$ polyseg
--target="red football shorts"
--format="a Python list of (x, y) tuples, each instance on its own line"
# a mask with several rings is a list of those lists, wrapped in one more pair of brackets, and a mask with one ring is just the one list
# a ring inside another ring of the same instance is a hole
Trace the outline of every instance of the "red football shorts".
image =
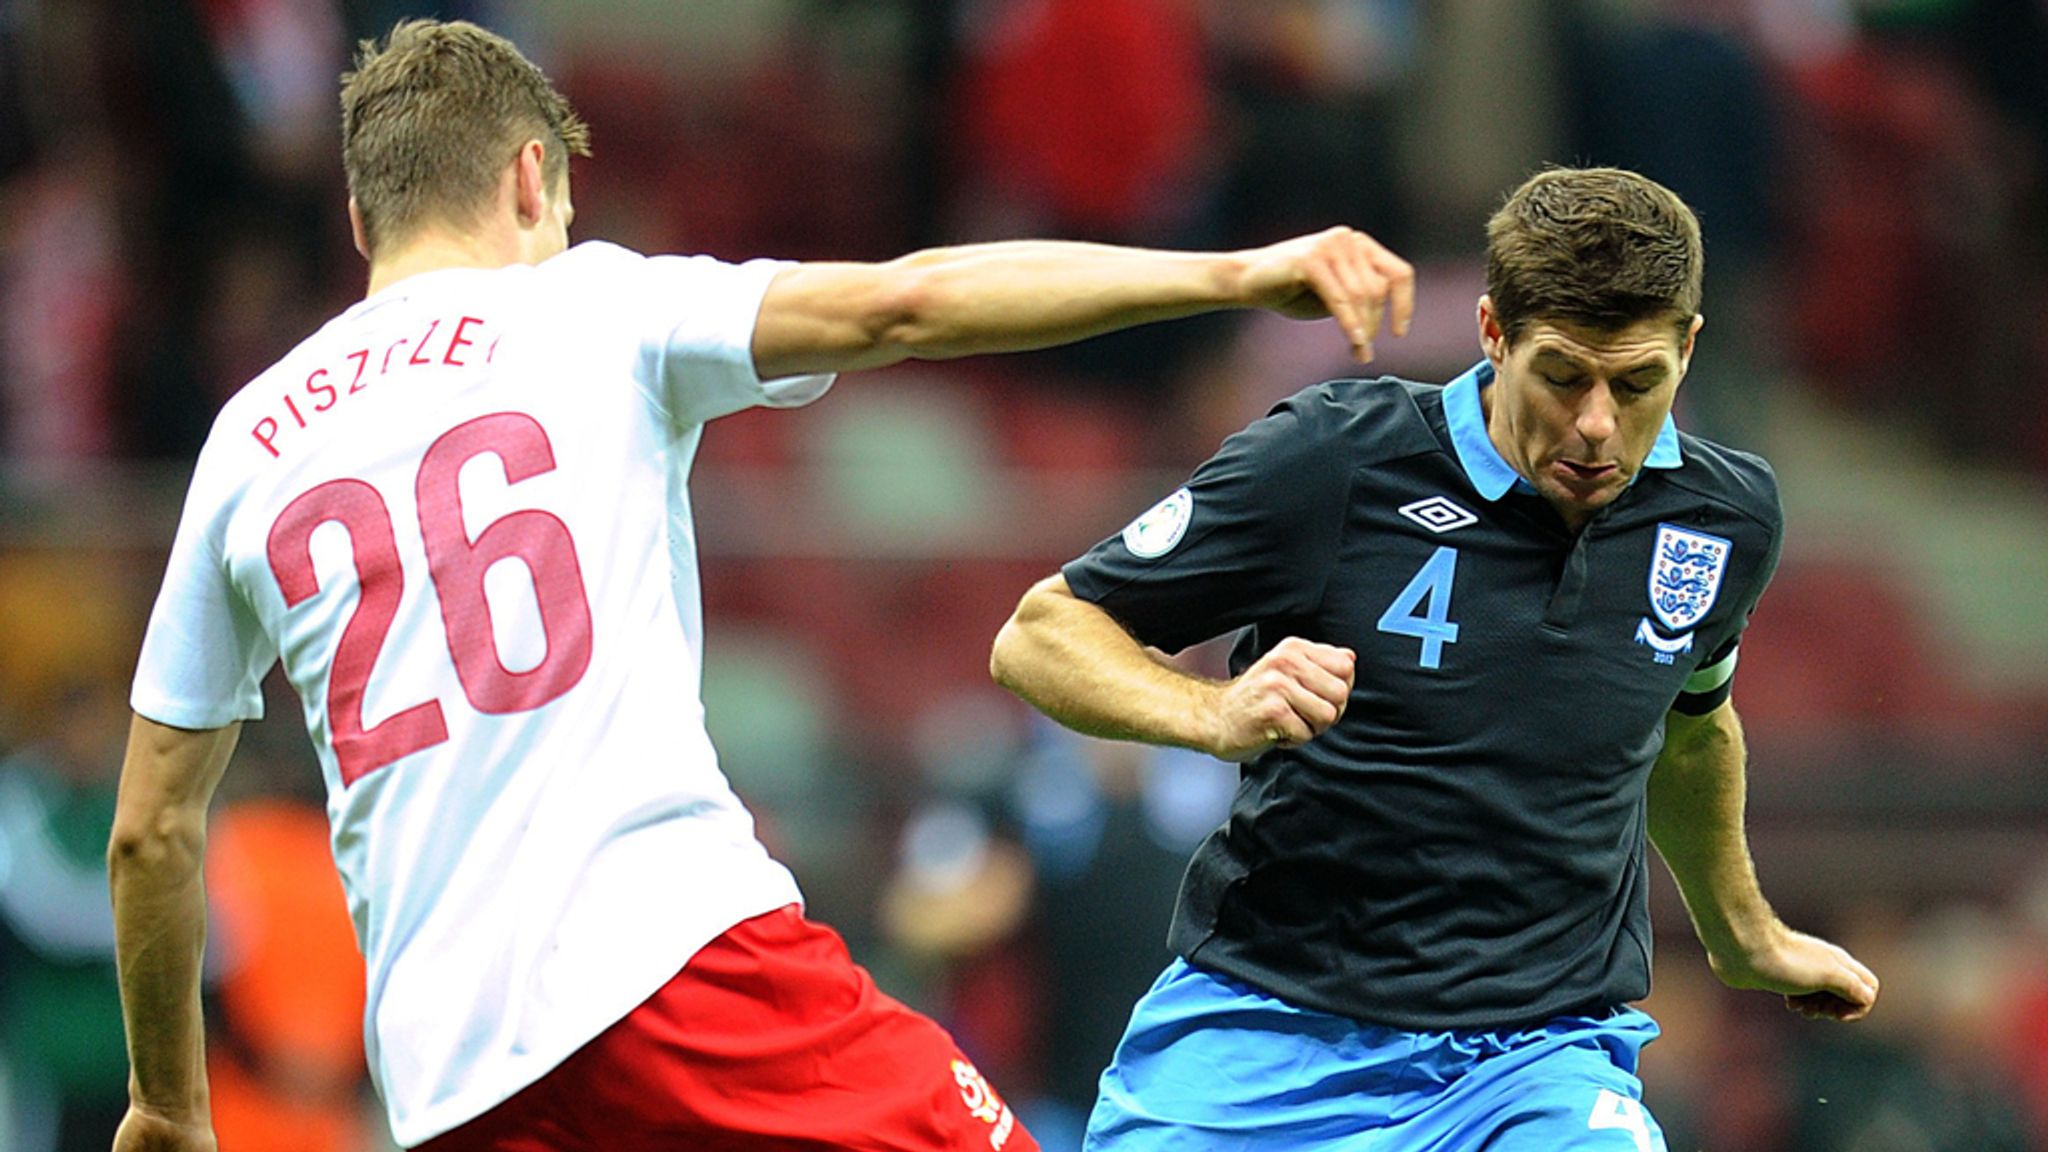
[(1038, 1145), (941, 1027), (879, 991), (866, 971), (853, 963), (840, 936), (789, 907), (742, 922), (698, 952), (670, 983), (543, 1078), (484, 1115), (421, 1146), (425, 1152), (719, 1152), (844, 1149), (909, 1152), (1037, 1152)]

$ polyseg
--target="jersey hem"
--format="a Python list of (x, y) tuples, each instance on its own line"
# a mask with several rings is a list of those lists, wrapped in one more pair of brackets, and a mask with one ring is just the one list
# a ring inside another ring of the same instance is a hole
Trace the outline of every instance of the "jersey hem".
[(403, 1148), (412, 1149), (478, 1119), (535, 1084), (637, 1010), (686, 967), (702, 949), (743, 922), (791, 904), (803, 905), (802, 896), (792, 881), (783, 891), (740, 905), (719, 928), (690, 944), (682, 957), (620, 1008), (602, 1015), (602, 1022), (571, 1047), (549, 1056), (536, 1056), (490, 1087), (452, 1096), (410, 1119), (389, 1118), (393, 1136)]
[[(1600, 996), (1548, 1006), (1532, 1005), (1528, 1010), (1493, 1014), (1467, 1012), (1428, 1016), (1394, 1013), (1361, 1016), (1291, 980), (1266, 980), (1268, 974), (1248, 964), (1240, 968), (1238, 959), (1226, 954), (1221, 957), (1180, 955), (1186, 963), (1206, 974), (1240, 984), (1295, 1009), (1340, 1018), (1356, 1023), (1412, 1032), (1504, 1032), (1537, 1027), (1557, 1018), (1589, 1016), (1624, 1008), (1649, 994)], [(1229, 938), (1212, 934), (1205, 943), (1223, 942)]]

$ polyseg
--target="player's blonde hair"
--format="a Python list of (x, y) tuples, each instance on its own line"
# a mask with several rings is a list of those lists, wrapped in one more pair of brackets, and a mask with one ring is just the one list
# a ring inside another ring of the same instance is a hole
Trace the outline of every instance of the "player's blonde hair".
[(396, 25), (383, 44), (362, 41), (353, 69), (341, 79), (343, 158), (349, 192), (359, 208), (370, 252), (408, 239), (429, 223), (461, 228), (479, 224), (506, 166), (528, 140), (541, 140), (548, 187), (559, 190), (566, 179), (569, 154), (589, 155), (590, 131), (541, 71), (504, 38), (464, 21), (409, 20)]
[(1615, 168), (1553, 168), (1537, 173), (1514, 191), (1487, 224), (1487, 290), (1503, 332), (1511, 343), (1532, 323), (1552, 319), (1612, 332), (1650, 318), (1671, 317), (1683, 340), (1701, 303), (1705, 257), (1700, 227), (1692, 210), (1671, 190), (1639, 174)]

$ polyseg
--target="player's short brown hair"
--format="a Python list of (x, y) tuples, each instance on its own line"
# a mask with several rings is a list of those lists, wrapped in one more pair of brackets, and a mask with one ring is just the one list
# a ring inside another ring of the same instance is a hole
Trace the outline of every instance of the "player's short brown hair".
[(366, 241), (372, 252), (434, 223), (466, 228), (479, 222), (505, 167), (528, 140), (541, 140), (548, 187), (559, 189), (566, 178), (569, 153), (589, 155), (589, 130), (538, 68), (508, 40), (466, 21), (409, 20), (396, 25), (381, 46), (373, 40), (360, 43), (354, 70), (341, 78), (343, 156), (348, 188), (362, 216)]
[(1609, 332), (1644, 320), (1670, 316), (1684, 338), (1701, 302), (1705, 258), (1700, 227), (1691, 209), (1671, 190), (1637, 173), (1613, 168), (1553, 168), (1537, 173), (1514, 191), (1487, 224), (1486, 277), (1496, 319), (1511, 344), (1534, 321), (1560, 321)]

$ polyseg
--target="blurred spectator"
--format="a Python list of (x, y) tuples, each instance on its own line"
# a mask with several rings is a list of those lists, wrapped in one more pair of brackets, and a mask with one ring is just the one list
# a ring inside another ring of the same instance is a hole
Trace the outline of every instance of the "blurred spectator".
[(10, 0), (0, 6), (0, 208), (8, 227), (0, 231), (0, 455), (45, 478), (75, 473), (77, 464), (116, 453), (114, 371), (130, 278), (121, 265), (122, 190), (134, 188), (93, 100), (95, 83), (104, 76), (91, 13), (80, 7)]
[(1444, 251), (1477, 252), (1485, 239), (1472, 222), (1488, 219), (1507, 192), (1544, 164), (1568, 161), (1561, 45), (1565, 30), (1552, 3), (1497, 4), (1491, 0), (1440, 0), (1422, 7), (1420, 44), (1414, 81), (1392, 108), (1400, 120), (1393, 159), (1402, 181), (1402, 201), (1412, 207), (1415, 230), (1411, 254), (1425, 261)]
[(0, 762), (0, 1059), (11, 1087), (14, 1130), (0, 1135), (9, 1152), (103, 1152), (126, 1108), (127, 1079), (105, 862), (126, 721), (125, 680), (137, 630), (133, 602), (102, 560), (81, 553), (0, 552), (0, 634), (9, 641), (0, 653), (0, 714), (11, 748)]
[(1132, 1007), (1173, 956), (1165, 941), (1180, 880), (1193, 849), (1226, 819), (1237, 780), (1237, 768), (1197, 753), (1092, 739), (1040, 720), (1034, 726), (1034, 746), (1014, 785), (1012, 803), (1039, 880), (1032, 915), (1032, 936), (1044, 959), (1040, 1053), (1044, 1099), (1030, 1120), (1048, 1152), (1063, 1133), (1076, 1150), (1080, 1134)]
[[(934, 794), (915, 804), (901, 827), (893, 869), (881, 883), (876, 918), (885, 950), (875, 972), (883, 985), (943, 1023), (978, 1069), (1004, 1084), (1005, 1096), (1043, 1147), (1051, 1148), (1029, 1103), (1038, 1094), (1037, 1039), (1048, 1009), (1037, 970), (1038, 958), (1024, 931), (1034, 894), (1029, 860), (982, 778), (940, 782)], [(927, 772), (947, 773), (945, 766), (926, 764)]]
[(2036, 1146), (2029, 1140), (2019, 1094), (2001, 1042), (2013, 973), (2007, 968), (2003, 929), (1979, 909), (1943, 908), (1909, 923), (1892, 957), (1885, 1012), (1872, 1015), (1874, 1027), (1858, 1029), (1800, 1029), (1792, 1034), (1786, 1091), (1790, 1125), (1780, 1146), (1818, 1152), (2027, 1152)]
[(1209, 154), (1205, 144), (1211, 114), (1200, 23), (1187, 0), (986, 0), (968, 8), (960, 126), (967, 160), (963, 206), (967, 232), (993, 235), (1058, 234), (1124, 241), (1183, 234), (1191, 214), (1202, 210)]
[(1939, 433), (1958, 456), (2020, 460), (2036, 422), (2012, 419), (2015, 411), (2042, 410), (2038, 390), (2027, 385), (2026, 337), (2015, 325), (1985, 322), (1985, 317), (2038, 307), (2043, 297), (2040, 245), (2027, 243), (2023, 213), (2028, 181), (2039, 187), (2043, 172), (2013, 145), (2017, 138), (1952, 49), (1951, 26), (1970, 4), (1892, 5), (1893, 19), (1833, 53), (1800, 59), (1789, 70), (1799, 109), (1789, 181), (1796, 208), (1793, 278), (1783, 299), (1795, 361), (1826, 391), (1866, 409), (1903, 415)]
[[(100, 82), (81, 114), (102, 118), (127, 175), (122, 198), (122, 261), (134, 290), (123, 312), (115, 379), (125, 403), (119, 415), (124, 444), (132, 455), (185, 458), (194, 455), (226, 390), (240, 385), (216, 381), (200, 342), (208, 306), (215, 299), (218, 263), (228, 226), (258, 196), (259, 172), (253, 167), (248, 126), (218, 59), (196, 0), (166, 0), (134, 8), (103, 0), (82, 5), (96, 49)], [(281, 346), (297, 334), (280, 334)]]
[[(211, 821), (206, 872), (209, 905), (218, 926), (213, 950), (221, 960), (217, 987), (209, 1002), (207, 1070), (215, 1130), (222, 1147), (243, 1152), (357, 1152), (367, 1145), (366, 1081), (362, 1037), (364, 970), (330, 852), (327, 821), (317, 804), (260, 796), (230, 804)], [(245, 751), (234, 769), (255, 771)]]
[(1012, 1104), (1031, 1098), (1036, 1080), (1032, 1048), (1048, 1006), (1040, 999), (1027, 943), (1019, 937), (1034, 893), (1029, 863), (1013, 836), (978, 807), (961, 799), (937, 799), (920, 806), (903, 825), (896, 870), (884, 886), (879, 909), (883, 935), (907, 966), (901, 974), (917, 986), (911, 993), (954, 1034), (963, 1049), (989, 1077), (1002, 1076)]
[(1394, 141), (1402, 101), (1409, 95), (1419, 62), (1421, 6), (1412, 0), (1279, 0), (1263, 3), (1205, 0), (1202, 5), (1216, 76), (1217, 126), (1210, 143), (1223, 170), (1218, 222), (1227, 243), (1249, 243), (1346, 221), (1356, 222), (1398, 251), (1411, 251), (1410, 223)]
[(1644, 1102), (1659, 1119), (1671, 1152), (1770, 1152), (1785, 1147), (1784, 1059), (1775, 1014), (1783, 1011), (1776, 1003), (1736, 994), (1714, 978), (1695, 937), (1682, 930), (1658, 936), (1652, 996), (1641, 1006), (1657, 1020), (1663, 1034), (1643, 1052)]
[(121, 266), (113, 190), (118, 184), (116, 156), (106, 144), (87, 135), (76, 138), (0, 190), (0, 204), (13, 224), (0, 243), (0, 449), (22, 472), (60, 480), (84, 462), (104, 459), (117, 451), (113, 379), (130, 280)]
[[(106, 766), (78, 766), (39, 746), (0, 760), (0, 857), (6, 874), (0, 885), (0, 957), (5, 957), (6, 981), (0, 988), (0, 1058), (9, 1068), (17, 1127), (7, 1146), (20, 1152), (104, 1148), (124, 1110), (126, 1075), (103, 859), (113, 811), (113, 779)], [(64, 711), (93, 709), (67, 703)]]
[(233, 96), (242, 123), (247, 126), (257, 168), (279, 182), (312, 184), (319, 180), (318, 172), (330, 167), (334, 112), (334, 72), (346, 57), (343, 20), (333, 0), (198, 0), (196, 7), (215, 63)]
[[(1211, 246), (1219, 174), (1211, 80), (1199, 14), (1193, 0), (980, 0), (961, 5), (960, 57), (952, 121), (956, 147), (952, 214), (955, 230), (970, 240), (1047, 234), (1156, 247)], [(1118, 333), (1035, 355), (1025, 362), (1043, 376), (1113, 395), (1136, 407), (1163, 400), (1173, 391), (1183, 367), (1232, 326), (1228, 319), (1202, 318), (1169, 326)]]
[(2048, 1149), (2048, 869), (2040, 869), (2030, 876), (2020, 889), (2016, 903), (2015, 952), (2013, 970), (2016, 975), (2010, 1024), (2003, 1047), (2010, 1055), (2035, 1146)]
[(917, 146), (902, 139), (904, 77), (895, 69), (896, 47), (859, 18), (867, 5), (751, 1), (693, 6), (688, 21), (653, 18), (626, 19), (624, 9), (592, 9), (592, 19), (561, 28), (564, 88), (590, 124), (605, 161), (577, 183), (578, 234), (605, 235), (637, 249), (704, 253), (737, 259), (765, 251), (792, 258), (888, 258), (908, 231), (903, 204), (917, 196), (896, 173)]
[(880, 913), (886, 938), (909, 962), (929, 1001), (979, 1063), (1003, 1068), (1012, 1101), (1048, 1152), (1078, 1150), (1085, 1119), (1131, 1008), (1171, 956), (1165, 940), (1179, 881), (1194, 847), (1226, 818), (1237, 775), (1235, 767), (1195, 753), (1090, 739), (1034, 717), (1022, 747), (1000, 735), (1009, 725), (956, 700), (957, 723), (936, 724), (934, 736), (972, 724), (988, 735), (981, 754), (958, 742), (948, 764), (933, 766), (933, 797), (913, 810), (900, 839), (898, 866), (884, 890)]
[(31, 159), (31, 143), (28, 122), (32, 87), (27, 66), (29, 57), (28, 34), (29, 0), (0, 0), (0, 185)]

